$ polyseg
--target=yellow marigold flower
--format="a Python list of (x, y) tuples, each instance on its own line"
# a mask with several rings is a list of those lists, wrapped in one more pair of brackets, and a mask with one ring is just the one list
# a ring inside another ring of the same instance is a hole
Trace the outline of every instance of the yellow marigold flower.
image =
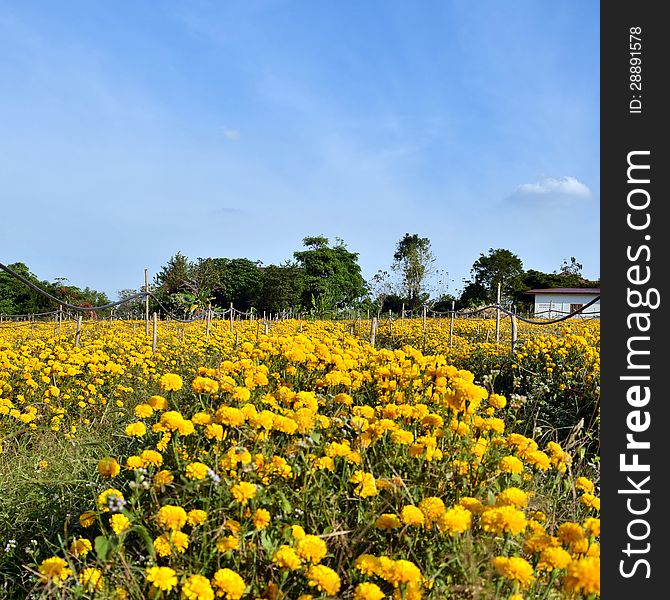
[(82, 570), (78, 578), (79, 583), (86, 589), (92, 591), (97, 591), (102, 590), (103, 584), (103, 580), (102, 573), (98, 568), (88, 567)]
[(217, 570), (212, 579), (213, 585), (216, 591), (216, 596), (220, 597), (223, 596), (227, 600), (238, 600), (244, 595), (246, 588), (246, 584), (240, 575), (231, 569), (225, 568)]
[(89, 539), (83, 538), (77, 538), (72, 541), (70, 548), (70, 552), (75, 556), (84, 556), (92, 550), (92, 545)]
[(291, 528), (291, 534), (293, 538), (297, 540), (302, 539), (306, 536), (306, 532), (305, 532), (303, 527), (299, 525), (292, 525)]
[(194, 379), (191, 387), (193, 392), (197, 394), (216, 394), (219, 389), (219, 385), (217, 381), (208, 377), (197, 376)]
[(51, 557), (43, 561), (38, 568), (39, 575), (42, 582), (45, 583), (51, 582), (56, 584), (60, 587), (65, 579), (72, 575), (72, 571), (68, 566), (66, 561), (59, 557)]
[(564, 580), (564, 587), (568, 592), (575, 593), (580, 593), (586, 596), (593, 594), (600, 595), (600, 558), (595, 556), (588, 556), (577, 560), (573, 560), (568, 567), (566, 576)]
[(590, 536), (595, 537), (600, 536), (600, 519), (598, 518), (589, 517), (584, 520), (583, 526)]
[(257, 530), (261, 530), (268, 526), (271, 519), (270, 512), (265, 509), (260, 508), (255, 511), (253, 518), (253, 522), (254, 526)]
[(395, 528), (400, 528), (402, 524), (399, 518), (394, 514), (388, 513), (384, 513), (375, 520), (374, 526), (375, 528), (389, 530)]
[(95, 512), (91, 511), (86, 511), (80, 515), (79, 518), (80, 525), (85, 528), (89, 527), (94, 523), (96, 516)]
[(542, 471), (546, 471), (550, 468), (551, 464), (550, 458), (547, 454), (540, 450), (536, 450), (527, 453), (525, 458), (529, 464), (538, 469)]
[(126, 468), (137, 470), (136, 469), (144, 468), (145, 462), (138, 456), (130, 456), (126, 461)]
[(502, 458), (499, 463), (499, 469), (503, 472), (514, 474), (521, 474), (524, 469), (523, 461), (514, 456), (509, 455)]
[(239, 504), (246, 505), (250, 499), (252, 499), (256, 494), (256, 486), (248, 482), (243, 481), (238, 484), (233, 485), (230, 490), (234, 498)]
[(202, 412), (198, 412), (191, 417), (191, 421), (195, 424), (204, 426), (212, 423), (212, 417), (208, 413)]
[(496, 394), (491, 394), (488, 399), (488, 402), (492, 407), (500, 409), (504, 408), (508, 402), (504, 396)]
[(215, 594), (207, 578), (199, 574), (195, 574), (188, 577), (182, 585), (181, 592), (181, 597), (185, 600), (214, 600)]
[(147, 431), (146, 427), (144, 423), (140, 421), (129, 424), (126, 426), (125, 431), (126, 435), (133, 437), (141, 437), (145, 435)]
[(135, 417), (142, 419), (146, 418), (150, 418), (153, 414), (154, 410), (150, 404), (141, 403), (137, 405), (134, 410)]
[(111, 478), (115, 477), (119, 474), (120, 470), (120, 466), (118, 462), (114, 458), (110, 457), (106, 457), (99, 460), (98, 465), (98, 472), (102, 477)]
[(572, 559), (571, 554), (561, 547), (550, 546), (544, 549), (540, 555), (540, 562), (537, 569), (550, 571), (554, 569), (564, 569), (568, 566)]
[(173, 550), (183, 554), (188, 547), (189, 543), (188, 535), (175, 529), (174, 531), (166, 532), (154, 540), (154, 551), (160, 556), (170, 556)]
[(159, 487), (165, 486), (170, 484), (173, 482), (174, 478), (172, 474), (169, 470), (161, 470), (154, 476), (153, 481), (154, 486)]
[(357, 485), (357, 486), (353, 493), (363, 498), (365, 498), (377, 495), (378, 493), (374, 476), (370, 473), (365, 472), (361, 470), (358, 470), (351, 476), (349, 481)]
[(205, 522), (207, 517), (206, 511), (198, 509), (193, 509), (188, 512), (187, 517), (187, 521), (189, 525), (194, 526), (198, 526)]
[(130, 528), (130, 522), (128, 518), (124, 515), (120, 513), (112, 515), (110, 519), (110, 525), (115, 534), (119, 535), (125, 531)]
[(272, 561), (281, 568), (292, 570), (298, 570), (302, 565), (302, 561), (294, 549), (287, 545), (281, 545), (272, 557)]
[(439, 497), (428, 497), (422, 500), (421, 500), (418, 507), (424, 514), (426, 524), (429, 528), (433, 521), (437, 520), (446, 510), (444, 503)]
[(402, 522), (406, 525), (417, 526), (423, 525), (425, 520), (424, 514), (417, 506), (411, 505), (407, 505), (402, 508), (401, 515)]
[(391, 441), (396, 444), (401, 445), (411, 445), (414, 441), (414, 436), (412, 432), (403, 429), (399, 429), (392, 432), (391, 437)]
[(239, 549), (239, 539), (234, 535), (233, 535), (223, 537), (217, 541), (216, 547), (218, 552), (224, 553), (230, 551)]
[(206, 425), (204, 433), (208, 439), (213, 439), (219, 441), (223, 441), (224, 431), (222, 425), (215, 423), (210, 423)]
[(586, 537), (584, 529), (579, 524), (572, 522), (565, 522), (559, 526), (556, 533), (559, 539), (564, 546), (569, 546), (580, 543), (585, 540)]
[(594, 483), (586, 477), (581, 476), (576, 479), (575, 486), (576, 489), (586, 492), (593, 492), (595, 488)]
[(152, 586), (162, 591), (170, 591), (177, 586), (178, 582), (176, 571), (169, 567), (159, 566), (148, 567), (145, 576), (147, 581), (151, 583)]
[(185, 470), (185, 474), (188, 479), (195, 480), (202, 480), (206, 478), (209, 472), (209, 468), (206, 464), (199, 462), (192, 462), (187, 465)]
[(596, 510), (600, 510), (600, 499), (593, 494), (586, 492), (580, 497), (580, 501), (587, 506)]
[(479, 515), (483, 512), (484, 508), (483, 504), (477, 499), (473, 497), (463, 497), (459, 502), (459, 504), (471, 512), (471, 513)]
[(367, 554), (362, 554), (356, 559), (354, 564), (355, 568), (365, 575), (369, 576), (374, 575), (378, 572), (379, 568), (379, 559), (373, 555)]
[(314, 535), (306, 535), (298, 540), (296, 549), (300, 557), (305, 560), (315, 564), (320, 562), (324, 558), (327, 553), (327, 547), (324, 541), (320, 538)]
[(502, 506), (485, 509), (480, 517), (480, 523), (483, 530), (489, 532), (496, 534), (506, 533), (517, 534), (521, 533), (527, 528), (527, 522), (523, 512), (511, 506)]
[(164, 410), (167, 408), (167, 399), (162, 396), (157, 395), (153, 395), (148, 399), (148, 403), (153, 409), (157, 411)]
[[(401, 559), (402, 560), (389, 561), (383, 571), (380, 575), (395, 587), (398, 587), (402, 584), (414, 584), (421, 583), (423, 579), (420, 569), (413, 563), (407, 560)], [(385, 562), (389, 560), (385, 557), (381, 557), (380, 562)]]
[(496, 497), (496, 506), (513, 506), (520, 508), (527, 506), (528, 502), (528, 494), (519, 488), (514, 487), (510, 487), (499, 493)]
[(144, 467), (152, 466), (153, 467), (158, 467), (162, 466), (163, 462), (163, 457), (160, 452), (153, 450), (147, 449), (140, 452), (140, 458), (142, 461)]
[(382, 590), (374, 583), (365, 582), (357, 585), (354, 591), (353, 600), (381, 600), (386, 597)]
[(325, 470), (334, 471), (335, 467), (335, 464), (332, 458), (327, 456), (324, 456), (317, 459), (314, 464), (315, 468), (319, 470)]
[(182, 378), (178, 375), (173, 373), (168, 373), (161, 376), (159, 380), (159, 384), (162, 391), (173, 391), (175, 392), (181, 390), (183, 386), (183, 382)]
[(179, 530), (183, 528), (187, 521), (187, 515), (185, 510), (179, 506), (165, 505), (160, 508), (155, 518), (158, 525), (165, 529), (174, 530)]
[(322, 591), (329, 595), (334, 596), (339, 592), (341, 584), (339, 575), (332, 569), (323, 565), (312, 565), (308, 570), (306, 574), (308, 581), (308, 586), (315, 587), (320, 591)]
[(241, 525), (237, 520), (231, 519), (227, 519), (224, 524), (226, 528), (229, 531), (234, 535), (238, 535), (238, 534), (241, 529)]
[(526, 588), (530, 586), (534, 579), (534, 571), (532, 565), (524, 559), (520, 557), (511, 557), (509, 558), (500, 556), (493, 559), (492, 563), (495, 568), (503, 577), (516, 583), (522, 588)]
[(440, 531), (452, 535), (465, 532), (470, 527), (472, 518), (472, 513), (467, 509), (460, 505), (456, 505), (438, 517), (436, 522)]
[(110, 488), (105, 490), (98, 496), (97, 505), (98, 510), (102, 512), (108, 512), (110, 509), (110, 505), (121, 506), (125, 503), (124, 495), (117, 489)]

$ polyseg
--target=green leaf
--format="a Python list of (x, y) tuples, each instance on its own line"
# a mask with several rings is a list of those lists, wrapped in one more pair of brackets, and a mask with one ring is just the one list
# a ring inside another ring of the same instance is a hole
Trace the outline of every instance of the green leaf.
[(144, 543), (146, 548), (152, 559), (155, 559), (155, 554), (153, 541), (149, 533), (145, 527), (141, 525), (136, 525), (132, 527), (132, 531), (136, 531)]
[(105, 561), (116, 547), (117, 545), (116, 541), (108, 538), (104, 536), (97, 536), (94, 541), (95, 552), (100, 561)]

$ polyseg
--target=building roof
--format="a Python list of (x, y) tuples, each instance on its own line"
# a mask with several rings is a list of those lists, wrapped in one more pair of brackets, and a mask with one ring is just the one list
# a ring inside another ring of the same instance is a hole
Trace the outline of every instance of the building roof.
[(600, 295), (600, 288), (546, 288), (544, 289), (534, 289), (528, 290), (524, 293), (531, 294), (569, 294), (592, 295)]

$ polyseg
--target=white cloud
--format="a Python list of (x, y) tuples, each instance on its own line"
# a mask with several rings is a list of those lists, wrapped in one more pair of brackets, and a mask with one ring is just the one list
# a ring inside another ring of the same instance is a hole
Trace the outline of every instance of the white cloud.
[(236, 141), (240, 139), (240, 133), (238, 130), (225, 128), (223, 130), (223, 134), (225, 138), (232, 141)]
[(508, 199), (516, 203), (532, 204), (548, 206), (561, 206), (589, 200), (592, 196), (591, 190), (588, 186), (572, 176), (566, 176), (559, 178), (546, 177), (534, 183), (528, 183), (520, 184)]

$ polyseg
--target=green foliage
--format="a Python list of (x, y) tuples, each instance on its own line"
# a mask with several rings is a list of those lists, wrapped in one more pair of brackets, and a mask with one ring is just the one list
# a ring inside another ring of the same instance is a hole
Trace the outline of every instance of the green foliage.
[(393, 269), (401, 275), (401, 289), (408, 309), (414, 309), (428, 300), (429, 294), (425, 289), (426, 278), (430, 274), (431, 266), (435, 259), (431, 250), (431, 241), (427, 238), (422, 238), (417, 234), (406, 233), (398, 243), (394, 255)]
[(260, 311), (267, 311), (273, 313), (300, 307), (304, 285), (303, 270), (294, 263), (286, 263), (282, 265), (272, 265), (262, 268), (263, 278), (257, 306)]
[(479, 258), (473, 265), (471, 271), (475, 283), (482, 285), (486, 290), (487, 294), (486, 301), (493, 303), (497, 301), (497, 286), (501, 283), (501, 296), (503, 300), (510, 300), (519, 291), (523, 274), (523, 263), (519, 257), (508, 250), (500, 248), (496, 249), (490, 248), (488, 255), (480, 254)]
[(366, 284), (361, 274), (361, 270), (358, 261), (358, 254), (348, 251), (343, 241), (338, 238), (334, 246), (329, 246), (329, 240), (321, 236), (304, 238), (303, 243), (307, 250), (294, 252), (294, 257), (304, 274), (304, 285), (301, 302), (303, 307), (323, 311), (349, 307), (357, 300), (363, 297), (367, 292)]

